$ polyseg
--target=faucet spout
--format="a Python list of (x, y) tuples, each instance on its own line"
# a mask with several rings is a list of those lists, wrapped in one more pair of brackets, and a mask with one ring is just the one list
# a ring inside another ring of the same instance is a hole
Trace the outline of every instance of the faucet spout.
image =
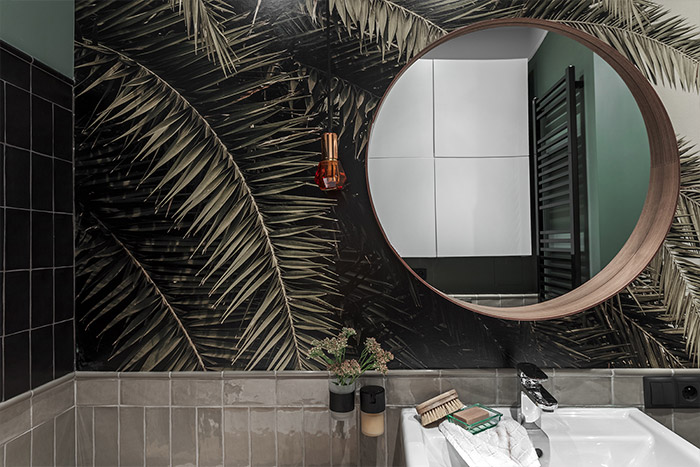
[(518, 375), (520, 394), (520, 400), (518, 416), (521, 423), (533, 423), (539, 426), (540, 419), (542, 411), (547, 412), (553, 412), (558, 406), (558, 401), (541, 384), (549, 378), (540, 368), (533, 364), (529, 363), (519, 363), (516, 367)]

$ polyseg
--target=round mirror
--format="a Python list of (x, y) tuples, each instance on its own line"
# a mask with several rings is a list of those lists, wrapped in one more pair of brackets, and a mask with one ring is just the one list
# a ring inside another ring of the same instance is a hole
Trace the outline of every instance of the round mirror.
[(640, 273), (662, 242), (672, 219), (679, 188), (679, 165), (677, 148), (670, 122), (657, 95), (638, 70), (611, 47), (578, 30), (541, 20), (510, 19), (484, 22), (455, 31), (428, 47), (398, 74), (383, 97), (372, 124), (366, 159), (368, 188), (376, 217), (390, 246), (412, 273), (435, 291), (466, 308), (493, 316), (511, 319), (544, 319), (567, 315), (590, 308), (618, 292)]

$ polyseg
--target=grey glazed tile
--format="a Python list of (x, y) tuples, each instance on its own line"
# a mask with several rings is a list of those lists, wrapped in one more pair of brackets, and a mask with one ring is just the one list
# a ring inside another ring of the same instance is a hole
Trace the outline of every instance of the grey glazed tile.
[(609, 377), (613, 375), (613, 369), (591, 368), (593, 369), (544, 369), (544, 371), (548, 376), (581, 377)]
[(303, 421), (303, 412), (301, 408), (278, 408), (276, 413), (277, 433), (277, 449), (278, 465), (283, 466), (300, 466), (304, 464), (303, 447), (303, 435), (302, 431)]
[(117, 466), (119, 461), (118, 432), (118, 407), (94, 407), (94, 452), (95, 466)]
[(35, 467), (45, 467), (54, 465), (54, 420), (51, 420), (40, 425), (32, 430), (32, 465)]
[(69, 466), (76, 465), (75, 435), (76, 431), (75, 419), (76, 409), (72, 408), (57, 417), (55, 421), (55, 458), (57, 466)]
[(5, 455), (5, 461), (7, 466), (18, 467), (29, 467), (31, 458), (31, 433), (27, 432), (21, 436), (9, 442), (5, 447), (6, 450)]
[(386, 426), (385, 432), (387, 447), (387, 465), (395, 466), (396, 465), (405, 465), (403, 445), (402, 443), (400, 422), (401, 418), (401, 409), (397, 408), (388, 408), (386, 412)]
[(0, 445), (0, 467), (5, 467), (5, 445)]
[(240, 467), (250, 465), (249, 444), (249, 412), (247, 408), (224, 408), (224, 464), (228, 467)]
[(436, 396), (441, 393), (440, 388), (440, 380), (436, 377), (398, 377), (389, 376), (387, 379), (387, 385), (386, 389), (387, 397), (386, 401), (388, 406), (412, 406)]
[(168, 466), (170, 463), (170, 408), (153, 407), (149, 407), (145, 409), (146, 428), (145, 429), (145, 444), (146, 466)]
[(643, 381), (641, 376), (616, 376), (613, 380), (613, 404), (619, 406), (640, 406), (644, 404), (643, 391)]
[(250, 425), (251, 465), (256, 466), (268, 466), (277, 464), (276, 454), (275, 435), (276, 426), (275, 417), (275, 409), (269, 408), (250, 408)]
[(286, 376), (277, 378), (277, 405), (282, 406), (325, 407), (327, 407), (329, 398), (328, 382), (328, 378), (324, 376), (318, 376), (292, 377), (285, 375)]
[(52, 419), (64, 412), (74, 405), (74, 382), (71, 380), (33, 396), (32, 403), (32, 418), (34, 425), (40, 424), (44, 422)]
[(15, 437), (27, 431), (31, 428), (31, 402), (29, 398), (24, 398), (6, 405), (2, 410), (2, 417), (0, 417), (0, 445)]
[(170, 406), (170, 380), (167, 378), (139, 378), (129, 377), (127, 378), (122, 378), (120, 383), (121, 405), (150, 406)]
[(117, 405), (119, 401), (118, 382), (117, 378), (111, 379), (106, 379), (91, 378), (87, 379), (77, 379), (76, 384), (76, 405), (105, 406)]
[(644, 412), (658, 422), (670, 429), (673, 430), (673, 409), (659, 408), (649, 409), (645, 408)]
[(304, 444), (305, 466), (326, 466), (330, 465), (330, 450), (331, 446), (330, 437), (330, 411), (326, 408), (304, 408), (304, 421), (303, 425), (304, 433)]
[(519, 388), (519, 383), (514, 369), (497, 369), (497, 405), (501, 407), (509, 407), (517, 403)]
[(171, 415), (172, 417), (172, 462), (174, 466), (185, 466), (190, 467), (196, 465), (196, 409), (188, 407), (187, 408), (173, 407)]
[(119, 441), (120, 459), (121, 465), (132, 466), (143, 466), (145, 462), (144, 456), (145, 436), (144, 432), (145, 428), (145, 410), (141, 407), (119, 407)]
[(459, 378), (453, 377), (443, 378), (441, 392), (445, 392), (451, 389), (455, 389), (459, 396), (460, 401), (467, 405), (477, 403), (481, 403), (487, 405), (494, 405), (497, 401), (497, 380), (495, 376), (493, 377), (469, 377)]
[[(387, 434), (385, 429), (385, 434), (378, 437), (368, 437), (361, 434), (359, 438), (359, 464), (364, 467), (379, 466), (387, 466), (386, 451)], [(386, 415), (385, 417), (385, 425), (386, 423)]]
[(614, 376), (669, 376), (673, 374), (673, 369), (655, 368), (623, 368), (617, 369), (617, 368), (613, 370)]
[(497, 377), (497, 369), (447, 369), (445, 370), (440, 370), (439, 373), (440, 377), (444, 379), (447, 378), (473, 378), (471, 377), (480, 378), (493, 378)]
[(331, 457), (332, 465), (339, 467), (356, 466), (358, 462), (358, 449), (360, 428), (358, 422), (359, 410), (355, 410), (349, 417), (342, 418), (331, 415)]
[(266, 406), (271, 407), (276, 405), (276, 381), (273, 375), (266, 378), (244, 378), (224, 379), (223, 390), (223, 398), (225, 406)]
[(696, 368), (676, 368), (678, 369), (673, 369), (673, 374), (676, 375), (689, 376), (700, 375), (700, 369)]
[(175, 406), (215, 406), (220, 407), (222, 403), (222, 382), (220, 378), (202, 379), (177, 378), (173, 377), (171, 381), (172, 393), (172, 404)]
[(198, 408), (197, 410), (198, 462), (199, 466), (204, 467), (223, 466), (223, 447), (222, 412), (222, 408)]
[(605, 377), (575, 377), (563, 376), (558, 373), (553, 379), (554, 380), (553, 395), (558, 401), (560, 406), (589, 406), (612, 405), (612, 397), (611, 378)]
[(673, 415), (673, 425), (676, 433), (691, 443), (700, 448), (700, 409), (675, 409)]
[(77, 464), (80, 466), (93, 466), (93, 407), (77, 407), (76, 412), (77, 424), (76, 432), (77, 440)]

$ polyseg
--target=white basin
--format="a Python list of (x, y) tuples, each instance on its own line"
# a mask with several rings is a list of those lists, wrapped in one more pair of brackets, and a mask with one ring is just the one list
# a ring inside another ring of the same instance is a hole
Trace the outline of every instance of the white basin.
[[(542, 429), (549, 439), (550, 456), (548, 467), (700, 467), (700, 450), (636, 408), (562, 408), (552, 413), (544, 413), (542, 419)], [(467, 466), (452, 448), (437, 428), (425, 428), (421, 426), (414, 409), (403, 409), (401, 426), (407, 467), (446, 467)], [(510, 417), (511, 408), (496, 408), (506, 417)], [(538, 440), (533, 442), (538, 448)]]

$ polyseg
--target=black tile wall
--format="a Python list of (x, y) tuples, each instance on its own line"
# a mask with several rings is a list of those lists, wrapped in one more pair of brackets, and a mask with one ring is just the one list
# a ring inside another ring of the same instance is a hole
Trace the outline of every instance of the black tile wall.
[(73, 86), (72, 81), (0, 40), (0, 400), (5, 400), (73, 371), (75, 350), (74, 338), (73, 143)]

